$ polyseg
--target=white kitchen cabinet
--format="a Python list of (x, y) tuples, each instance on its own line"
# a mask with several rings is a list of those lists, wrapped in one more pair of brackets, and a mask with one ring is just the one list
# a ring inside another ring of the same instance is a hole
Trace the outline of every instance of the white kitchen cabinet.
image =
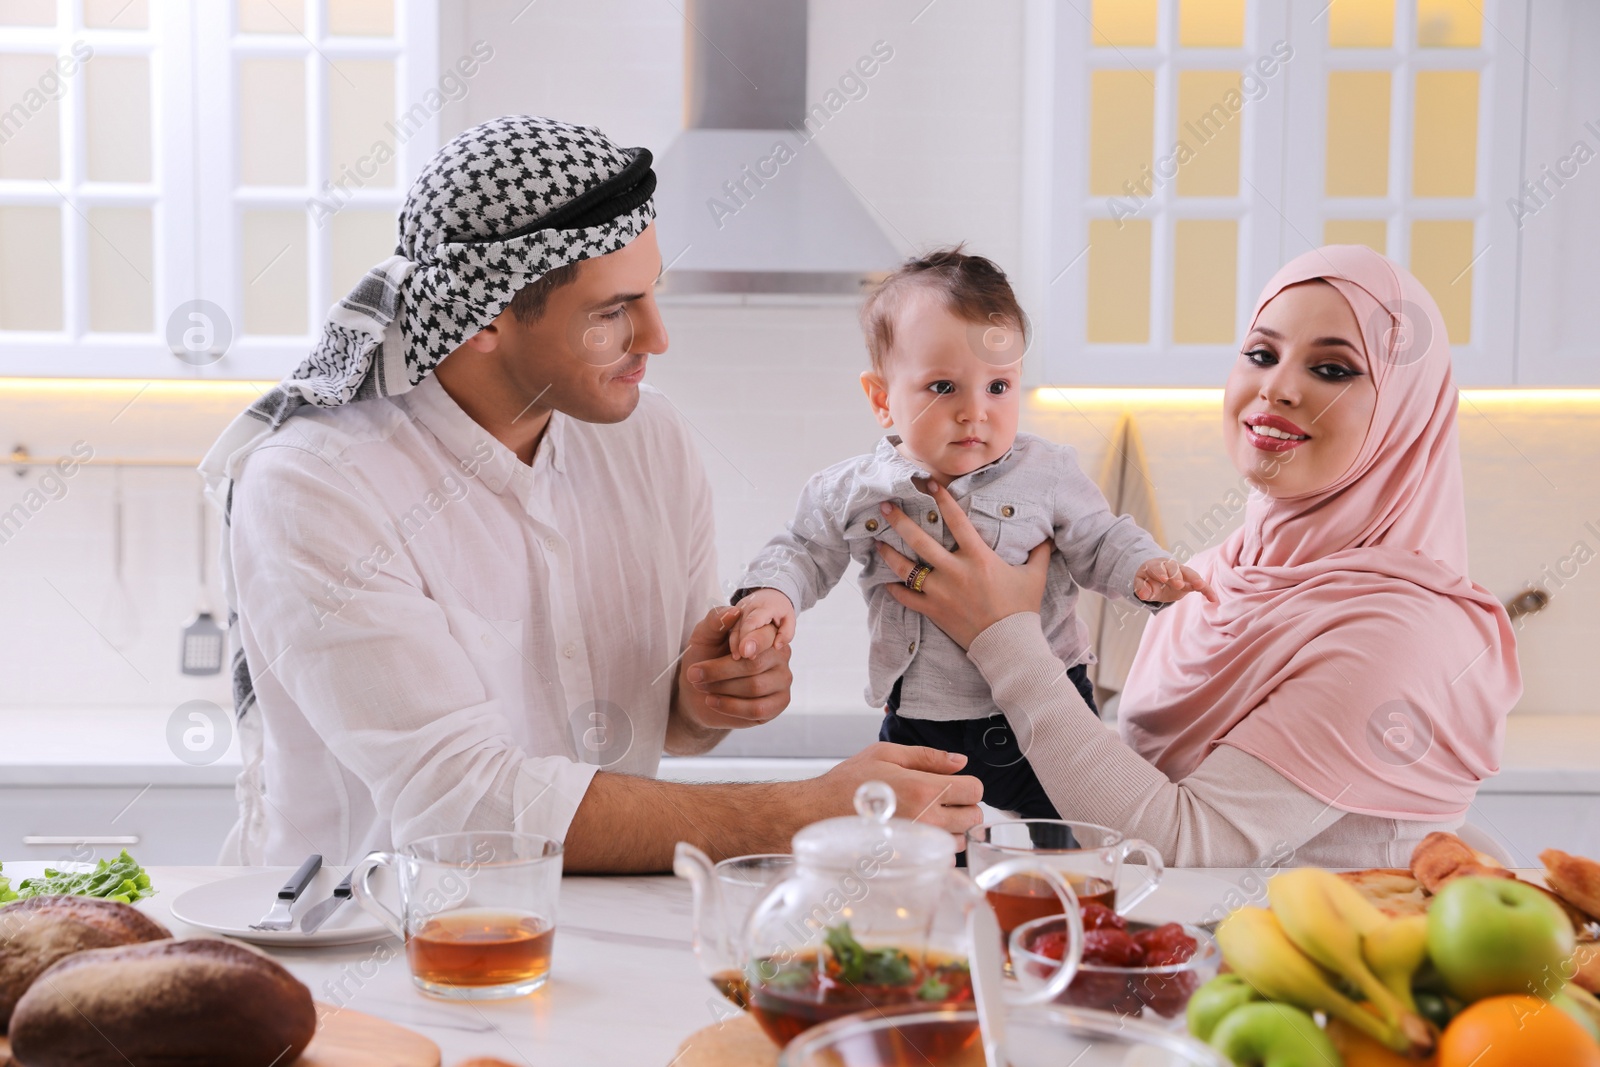
[(0, 860), (89, 861), (115, 856), (124, 848), (144, 866), (216, 864), (225, 837), (238, 815), (232, 786), (121, 786), (0, 786)]

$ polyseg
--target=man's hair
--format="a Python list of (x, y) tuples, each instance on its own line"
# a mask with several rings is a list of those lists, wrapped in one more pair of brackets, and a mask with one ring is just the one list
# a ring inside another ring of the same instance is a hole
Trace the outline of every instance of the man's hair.
[(576, 280), (580, 260), (554, 268), (518, 291), (508, 306), (513, 315), (520, 324), (529, 325), (537, 321), (543, 314), (550, 296), (554, 291)]
[(936, 292), (954, 315), (976, 325), (1007, 325), (1022, 333), (1025, 346), (1029, 332), (1029, 323), (1004, 272), (986, 257), (964, 254), (962, 245), (938, 249), (920, 257), (907, 260), (869, 293), (861, 311), (861, 322), (874, 373), (883, 374), (893, 345), (895, 320), (907, 294), (921, 287)]

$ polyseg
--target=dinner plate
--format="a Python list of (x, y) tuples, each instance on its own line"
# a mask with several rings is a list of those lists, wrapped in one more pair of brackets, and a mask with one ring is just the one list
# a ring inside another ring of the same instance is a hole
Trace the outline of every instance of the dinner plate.
[[(1127, 917), (1136, 921), (1154, 923), (1175, 922), (1199, 925), (1224, 918), (1231, 909), (1224, 903), (1230, 895), (1241, 893), (1239, 885), (1198, 870), (1167, 868), (1155, 892), (1130, 910)], [(1146, 881), (1148, 871), (1141, 865), (1125, 864), (1119, 873), (1118, 882), (1119, 894), (1133, 892)]]
[[(388, 929), (351, 899), (339, 908), (314, 934), (303, 934), (297, 927), (286, 931), (262, 931), (249, 927), (270, 909), (277, 891), (296, 870), (291, 867), (272, 867), (201, 885), (182, 893), (169, 903), (173, 918), (199, 928), (257, 944), (282, 947), (294, 945), (344, 945), (368, 942), (392, 936)], [(306, 911), (327, 898), (350, 868), (322, 867), (291, 910), (297, 921)], [(386, 871), (376, 870), (370, 882), (381, 902), (398, 912), (398, 896)]]

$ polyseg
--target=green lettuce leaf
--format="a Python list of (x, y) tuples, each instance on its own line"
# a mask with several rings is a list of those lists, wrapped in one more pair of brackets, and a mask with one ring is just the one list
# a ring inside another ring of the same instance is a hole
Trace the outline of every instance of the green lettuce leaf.
[(62, 894), (96, 897), (130, 904), (153, 895), (149, 875), (124, 849), (116, 859), (101, 859), (91, 871), (62, 871), (46, 867), (43, 877), (23, 879), (9, 898), (4, 894), (8, 891), (8, 880), (0, 877), (0, 902), (10, 899)]

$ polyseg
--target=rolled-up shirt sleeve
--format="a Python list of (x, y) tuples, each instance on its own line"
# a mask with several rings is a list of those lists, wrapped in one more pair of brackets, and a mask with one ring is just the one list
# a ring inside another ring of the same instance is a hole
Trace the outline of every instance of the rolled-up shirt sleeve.
[[(281, 688), (293, 704), (284, 714), (300, 714), (332, 757), (365, 785), (393, 843), (459, 830), (518, 830), (562, 838), (598, 767), (561, 755), (528, 753), (514, 739), (507, 716), (529, 714), (491, 697), (439, 600), (458, 595), (450, 589), (429, 589), (384, 519), (383, 510), (331, 460), (288, 445), (262, 448), (248, 460), (248, 477), (236, 481), (230, 532), (241, 617), (247, 618), (246, 650), (258, 694)], [(313, 789), (328, 787), (310, 764), (299, 777), (293, 766), (274, 768), (274, 783)], [(292, 824), (295, 798), (279, 794), (267, 798)], [(319, 842), (333, 827), (297, 827), (301, 836)], [(266, 699), (250, 713), (268, 715)]]

